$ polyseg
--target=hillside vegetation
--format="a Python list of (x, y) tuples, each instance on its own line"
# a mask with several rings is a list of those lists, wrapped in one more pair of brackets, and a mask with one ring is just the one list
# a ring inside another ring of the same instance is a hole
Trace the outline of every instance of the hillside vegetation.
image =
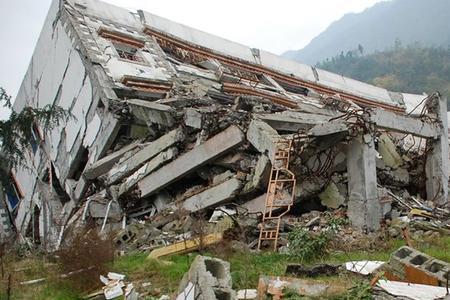
[(395, 47), (389, 50), (366, 55), (362, 55), (362, 51), (358, 50), (348, 51), (347, 53), (341, 52), (341, 54), (317, 64), (317, 67), (326, 70), (376, 85), (390, 90), (411, 93), (431, 93), (437, 90), (450, 99), (450, 48), (441, 48), (413, 46), (403, 47), (398, 41)]
[(401, 40), (405, 46), (419, 42), (422, 46), (441, 47), (447, 48), (450, 44), (450, 1), (446, 0), (391, 0), (381, 2), (357, 14), (353, 13), (344, 15), (340, 20), (334, 22), (324, 31), (312, 40), (307, 46), (300, 50), (289, 51), (282, 55), (288, 58), (312, 65), (325, 59), (356, 48), (359, 44), (363, 46), (366, 54), (389, 49), (397, 39)]

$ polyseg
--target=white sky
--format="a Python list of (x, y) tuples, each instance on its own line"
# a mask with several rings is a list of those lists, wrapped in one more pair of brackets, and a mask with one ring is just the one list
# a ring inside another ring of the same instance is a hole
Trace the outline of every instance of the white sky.
[[(225, 1), (197, 0), (107, 0), (105, 1), (123, 7), (135, 9), (139, 8), (155, 14), (184, 24), (249, 46), (266, 50), (279, 54), (288, 50), (299, 49), (308, 44), (310, 40), (324, 30), (332, 22), (341, 18), (344, 14), (352, 12), (360, 12), (376, 3), (385, 0), (281, 0), (277, 1), (263, 0), (229, 0)], [(35, 45), (44, 21), (51, 0), (0, 0), (0, 86), (6, 88), (9, 94), (15, 96), (28, 66)]]

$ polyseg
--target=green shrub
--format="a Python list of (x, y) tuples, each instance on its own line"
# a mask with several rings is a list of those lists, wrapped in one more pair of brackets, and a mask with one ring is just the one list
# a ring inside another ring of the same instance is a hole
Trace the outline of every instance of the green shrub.
[(302, 227), (298, 227), (289, 233), (288, 237), (289, 245), (288, 252), (289, 254), (302, 262), (306, 262), (319, 257), (323, 255), (325, 251), (325, 248), (330, 239), (330, 234), (328, 231), (317, 234), (312, 233)]

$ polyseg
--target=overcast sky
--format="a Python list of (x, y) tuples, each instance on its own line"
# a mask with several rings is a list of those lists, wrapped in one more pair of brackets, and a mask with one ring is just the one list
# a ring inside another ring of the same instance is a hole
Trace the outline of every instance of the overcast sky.
[[(285, 51), (293, 49), (299, 49), (308, 44), (310, 40), (324, 30), (332, 22), (339, 19), (346, 13), (359, 12), (383, 0), (281, 0), (277, 1), (263, 0), (230, 0), (218, 2), (209, 0), (163, 0), (159, 1), (143, 0), (107, 0), (107, 2), (120, 6), (134, 9), (138, 8), (184, 24), (246, 45), (280, 54)], [(50, 4), (51, 0), (0, 0), (0, 85), (7, 89), (8, 93), (15, 96), (28, 66), (32, 54)]]

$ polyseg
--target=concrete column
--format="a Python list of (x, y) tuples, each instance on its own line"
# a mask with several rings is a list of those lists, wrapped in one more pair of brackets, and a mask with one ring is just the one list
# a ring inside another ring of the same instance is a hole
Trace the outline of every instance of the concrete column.
[(360, 230), (367, 231), (374, 231), (378, 230), (380, 226), (381, 214), (380, 204), (378, 200), (377, 191), (377, 181), (375, 157), (375, 149), (373, 139), (371, 135), (367, 134), (358, 136), (351, 141), (348, 147), (347, 158), (348, 186), (349, 193), (348, 216), (354, 227)]
[(447, 108), (447, 101), (446, 97), (441, 97), (437, 94), (431, 101), (429, 108), (429, 113), (431, 117), (437, 117), (441, 129), (437, 139), (431, 139), (426, 142), (429, 150), (427, 156), (425, 169), (426, 171), (426, 184), (427, 200), (428, 200), (440, 205), (449, 204), (448, 198), (449, 162), (449, 148), (448, 131)]

